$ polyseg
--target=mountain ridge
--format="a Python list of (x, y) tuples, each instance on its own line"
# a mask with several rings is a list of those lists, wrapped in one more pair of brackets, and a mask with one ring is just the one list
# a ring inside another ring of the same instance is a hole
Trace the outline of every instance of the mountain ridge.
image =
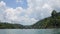
[(58, 13), (54, 10), (53, 10), (50, 17), (48, 17), (44, 19), (40, 20), (36, 23), (32, 25), (28, 26), (24, 26), (20, 24), (16, 24), (4, 23), (0, 22), (0, 29), (41, 29), (54, 28), (60, 28), (60, 12)]

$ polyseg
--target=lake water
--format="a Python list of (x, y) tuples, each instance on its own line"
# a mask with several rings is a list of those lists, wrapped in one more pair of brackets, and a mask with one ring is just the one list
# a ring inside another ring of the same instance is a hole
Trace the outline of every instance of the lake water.
[(60, 34), (60, 29), (0, 29), (0, 34)]

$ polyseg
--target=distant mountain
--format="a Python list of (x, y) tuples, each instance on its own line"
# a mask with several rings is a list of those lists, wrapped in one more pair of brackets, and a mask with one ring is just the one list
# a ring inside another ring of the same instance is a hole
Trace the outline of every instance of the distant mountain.
[(22, 29), (23, 27), (23, 26), (19, 24), (15, 24), (5, 23), (0, 22), (0, 29), (18, 29), (18, 28)]
[(54, 10), (53, 10), (50, 17), (43, 19), (32, 25), (28, 26), (24, 26), (20, 24), (16, 24), (4, 23), (0, 22), (0, 29), (40, 29), (53, 28), (60, 28), (60, 12), (58, 13)]

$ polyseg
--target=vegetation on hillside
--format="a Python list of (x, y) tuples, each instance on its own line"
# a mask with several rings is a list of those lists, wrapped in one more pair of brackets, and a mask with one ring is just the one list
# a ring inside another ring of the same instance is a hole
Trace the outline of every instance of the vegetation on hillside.
[(43, 28), (60, 28), (60, 11), (58, 14), (54, 9), (51, 14), (51, 17), (46, 18), (37, 22), (37, 23), (31, 26), (36, 26), (33, 28), (40, 28), (38, 29)]
[(22, 25), (18, 24), (14, 24), (6, 23), (1, 23), (0, 21), (0, 29), (12, 29), (10, 28), (14, 29), (18, 29), (18, 28), (22, 29), (23, 28)]

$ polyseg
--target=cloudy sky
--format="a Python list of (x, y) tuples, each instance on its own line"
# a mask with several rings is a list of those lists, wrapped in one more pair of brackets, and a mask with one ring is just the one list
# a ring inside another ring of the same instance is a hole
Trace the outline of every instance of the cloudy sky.
[(15, 23), (25, 25), (31, 25), (44, 18), (51, 16), (50, 13), (51, 15), (52, 10), (60, 11), (60, 0), (0, 0), (0, 21), (4, 22)]

